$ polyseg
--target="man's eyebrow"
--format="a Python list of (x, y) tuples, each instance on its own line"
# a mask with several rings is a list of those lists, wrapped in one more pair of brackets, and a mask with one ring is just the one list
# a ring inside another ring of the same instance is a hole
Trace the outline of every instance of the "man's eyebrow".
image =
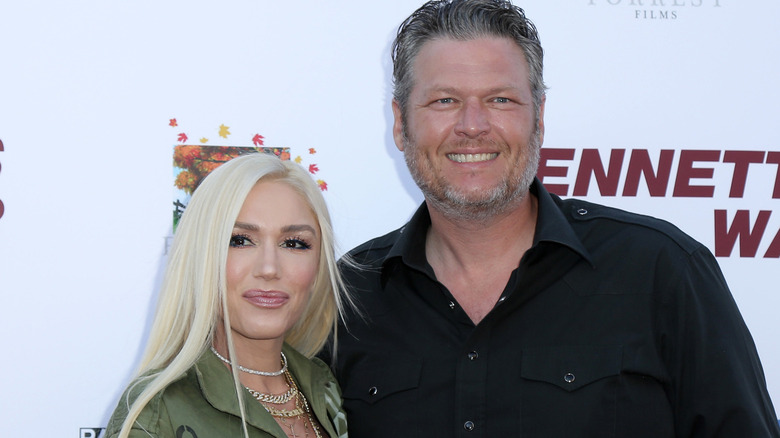
[[(423, 91), (428, 95), (435, 94), (458, 94), (459, 90), (453, 87), (447, 86), (433, 86)], [(509, 92), (518, 93), (520, 89), (520, 87), (510, 84), (496, 86), (484, 91), (487, 94), (497, 94)]]

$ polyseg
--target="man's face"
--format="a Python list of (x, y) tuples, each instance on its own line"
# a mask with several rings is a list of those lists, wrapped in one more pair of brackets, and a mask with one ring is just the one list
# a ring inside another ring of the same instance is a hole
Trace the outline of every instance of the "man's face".
[(393, 102), (395, 143), (404, 155), (413, 178), (433, 207), (464, 218), (485, 218), (504, 211), (525, 195), (537, 170), (539, 153), (544, 131), (542, 101), (537, 120), (530, 87), (528, 66), (522, 51), (511, 39), (488, 37), (469, 41), (435, 39), (424, 44), (413, 64), (414, 83), (404, 116), (397, 103)]

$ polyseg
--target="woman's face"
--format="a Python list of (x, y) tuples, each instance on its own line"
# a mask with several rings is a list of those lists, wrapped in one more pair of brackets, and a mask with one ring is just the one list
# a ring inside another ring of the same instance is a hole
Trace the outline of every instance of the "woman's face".
[(243, 340), (270, 340), (283, 341), (286, 334), (297, 321), (310, 297), (312, 286), (318, 271), (321, 240), (318, 223), (315, 216), (302, 196), (284, 182), (272, 181), (267, 182), (259, 181), (249, 193), (241, 209), (234, 226), (227, 258), (226, 273), (228, 307), (234, 339), (237, 343)]

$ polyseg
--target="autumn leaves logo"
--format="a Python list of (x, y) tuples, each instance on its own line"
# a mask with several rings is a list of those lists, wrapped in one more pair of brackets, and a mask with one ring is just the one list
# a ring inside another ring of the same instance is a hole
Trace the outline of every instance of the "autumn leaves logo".
[[(173, 206), (173, 214), (174, 230), (193, 192), (208, 174), (222, 164), (237, 156), (249, 153), (258, 152), (274, 154), (283, 160), (292, 160), (304, 166), (312, 175), (316, 175), (319, 171), (317, 163), (304, 164), (304, 159), (300, 154), (292, 158), (291, 147), (270, 147), (265, 145), (265, 137), (256, 133), (248, 139), (246, 145), (231, 146), (210, 144), (209, 139), (204, 136), (199, 139), (196, 144), (188, 144), (189, 138), (186, 132), (178, 132), (176, 136), (178, 144), (174, 146), (173, 156), (175, 192)], [(217, 128), (217, 133), (222, 142), (226, 142), (231, 135), (229, 126), (222, 124)], [(328, 187), (326, 182), (320, 178), (315, 180), (322, 191), (326, 191)], [(178, 120), (174, 118), (169, 120), (169, 126), (173, 128), (179, 128)], [(317, 153), (316, 148), (307, 148), (307, 154), (310, 158)]]

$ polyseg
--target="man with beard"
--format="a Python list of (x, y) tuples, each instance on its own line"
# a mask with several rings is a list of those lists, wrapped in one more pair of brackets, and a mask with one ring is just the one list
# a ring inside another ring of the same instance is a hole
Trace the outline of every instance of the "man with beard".
[(363, 311), (346, 318), (332, 363), (343, 390), (351, 438), (414, 437), (735, 437), (780, 437), (757, 351), (713, 256), (705, 247), (666, 222), (577, 200), (563, 200), (548, 193), (535, 177), (544, 133), (545, 88), (542, 76), (542, 51), (536, 30), (521, 10), (504, 0), (448, 0), (428, 2), (401, 25), (394, 46), (394, 139), (426, 201), (404, 227), (359, 246), (348, 255), (356, 264), (344, 263), (345, 277)]

